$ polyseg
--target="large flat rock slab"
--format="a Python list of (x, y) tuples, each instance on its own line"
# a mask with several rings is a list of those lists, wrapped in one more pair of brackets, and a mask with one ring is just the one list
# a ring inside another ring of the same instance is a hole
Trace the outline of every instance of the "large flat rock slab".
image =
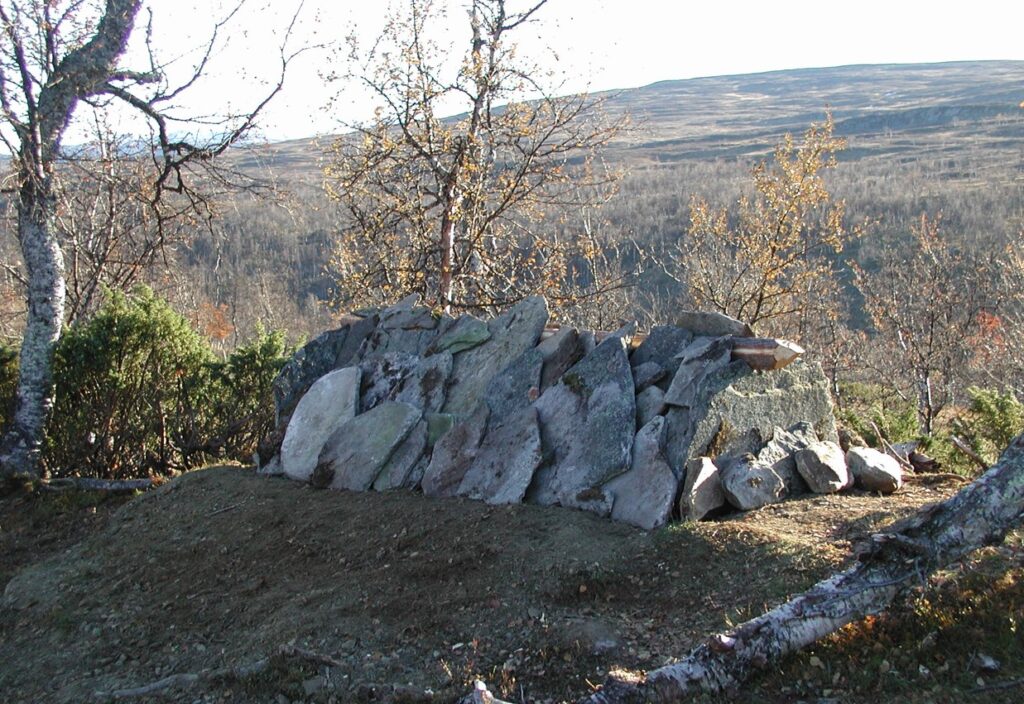
[(354, 417), (335, 431), (325, 445), (310, 480), (315, 486), (356, 491), (366, 491), (371, 488), (387, 462), (421, 419), (421, 410), (408, 404), (393, 402), (384, 402), (367, 412)]
[(489, 412), (486, 403), (482, 403), (464, 420), (453, 424), (434, 444), (432, 455), (421, 482), (423, 493), (428, 496), (439, 497), (448, 497), (456, 495), (466, 474), (475, 461), (488, 426)]
[(658, 416), (641, 428), (633, 441), (631, 464), (629, 471), (609, 481), (604, 487), (606, 492), (612, 496), (612, 519), (650, 530), (666, 524), (670, 518), (678, 490), (679, 482), (668, 463), (664, 450), (665, 418)]
[(536, 347), (548, 318), (547, 304), (542, 297), (529, 297), (487, 324), (489, 336), (483, 343), (454, 355), (453, 366), (444, 412), (463, 416), (471, 412), (484, 395), (491, 380), (527, 351)]
[(486, 436), (482, 442), (471, 465), (460, 483), (458, 494), (497, 505), (521, 503), (534, 474), (542, 459), (541, 439), (536, 409), (528, 406), (496, 423), (493, 415)]
[(624, 340), (620, 337), (609, 337), (561, 377), (560, 381), (546, 391), (536, 402), (545, 450), (551, 457), (550, 463), (538, 470), (527, 496), (529, 501), (545, 505), (560, 505), (607, 513), (611, 508), (611, 501), (601, 489), (604, 484), (630, 467), (636, 411), (632, 376)]
[(281, 448), (281, 467), (286, 476), (299, 481), (308, 481), (316, 468), (321, 450), (337, 429), (345, 424), (356, 415), (361, 374), (358, 367), (348, 367), (330, 372), (316, 381), (303, 396), (296, 406), (289, 422)]

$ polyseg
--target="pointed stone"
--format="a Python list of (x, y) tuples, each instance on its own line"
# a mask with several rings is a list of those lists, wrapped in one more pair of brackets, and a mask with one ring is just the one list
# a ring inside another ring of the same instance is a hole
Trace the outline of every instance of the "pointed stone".
[(533, 407), (527, 407), (495, 424), (493, 418), (474, 460), (460, 483), (458, 494), (481, 500), (493, 505), (521, 503), (535, 471), (542, 459), (541, 440), (536, 411)]
[(444, 412), (462, 415), (469, 414), (482, 398), (491, 380), (522, 354), (536, 346), (548, 317), (546, 302), (541, 297), (529, 297), (488, 323), (489, 339), (481, 345), (454, 355), (452, 376), (445, 405)]
[(709, 457), (699, 457), (689, 461), (686, 468), (686, 477), (679, 503), (680, 514), (683, 521), (697, 521), (701, 520), (710, 513), (726, 505), (726, 499), (722, 487), (719, 469)]
[(463, 479), (475, 460), (482, 441), (487, 429), (489, 412), (485, 403), (481, 403), (464, 421), (455, 424), (434, 445), (430, 462), (425, 471), (421, 484), (425, 496), (443, 497), (455, 496)]
[(636, 411), (632, 377), (623, 338), (608, 338), (562, 376), (558, 384), (548, 389), (535, 403), (539, 415), (545, 450), (550, 453), (550, 463), (538, 470), (528, 493), (528, 501), (545, 505), (560, 505), (587, 509), (600, 513), (610, 510), (611, 502), (601, 487), (612, 478), (626, 471), (630, 465)]
[(402, 443), (396, 448), (387, 461), (374, 481), (373, 488), (378, 491), (384, 491), (408, 486), (412, 471), (423, 455), (427, 446), (427, 424), (422, 419), (412, 430)]
[(605, 485), (604, 490), (613, 497), (611, 516), (613, 520), (628, 523), (649, 530), (662, 526), (670, 519), (679, 484), (664, 454), (665, 417), (657, 416), (636, 434), (632, 448), (630, 469), (626, 473), (612, 479)]
[(541, 383), (541, 373), (544, 362), (543, 355), (534, 347), (528, 350), (492, 379), (486, 388), (485, 399), (491, 412), (490, 417), (492, 423), (496, 423), (528, 406), (536, 399), (536, 395)]
[(543, 355), (544, 363), (539, 391), (543, 392), (552, 385), (570, 368), (584, 356), (583, 344), (579, 332), (574, 328), (564, 327), (557, 330), (550, 336), (542, 340), (536, 349)]
[(318, 463), (318, 458), (323, 447), (336, 430), (355, 416), (360, 382), (360, 370), (356, 367), (348, 367), (325, 374), (312, 385), (296, 406), (289, 422), (281, 448), (281, 468), (288, 477), (301, 481), (309, 480)]
[(310, 480), (315, 486), (356, 491), (365, 491), (371, 488), (383, 468), (394, 452), (403, 442), (423, 416), (420, 410), (408, 404), (392, 402), (384, 402), (367, 412), (354, 417), (335, 431), (322, 450), (316, 467)]
[(732, 359), (745, 361), (752, 369), (762, 371), (774, 371), (787, 366), (804, 354), (805, 350), (795, 343), (786, 340), (770, 338), (734, 338), (732, 352)]

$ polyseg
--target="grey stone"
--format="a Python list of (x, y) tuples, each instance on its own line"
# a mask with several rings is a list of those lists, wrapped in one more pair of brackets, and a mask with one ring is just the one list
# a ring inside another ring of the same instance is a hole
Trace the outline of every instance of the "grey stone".
[(275, 407), (275, 422), (279, 427), (286, 424), (298, 402), (315, 381), (331, 371), (350, 365), (364, 339), (373, 331), (377, 319), (373, 317), (323, 333), (299, 349), (284, 365), (272, 384)]
[(371, 359), (388, 354), (401, 354), (423, 356), (438, 335), (438, 320), (429, 309), (417, 306), (419, 294), (412, 294), (394, 305), (380, 312), (377, 326), (364, 342), (360, 349), (360, 357), (364, 360)]
[(393, 397), (407, 376), (413, 373), (420, 362), (419, 357), (403, 352), (388, 352), (380, 355), (375, 355), (362, 360), (359, 365), (362, 375), (359, 410), (365, 412)]
[(679, 486), (679, 482), (668, 463), (664, 450), (665, 418), (657, 415), (650, 423), (643, 426), (636, 435), (632, 447), (630, 469), (625, 473), (612, 479), (604, 485), (604, 491), (612, 496), (613, 500), (611, 515), (612, 519), (650, 530), (664, 525), (670, 518)]
[(296, 406), (289, 422), (281, 448), (281, 462), (284, 473), (292, 479), (304, 481), (309, 480), (317, 464), (321, 450), (338, 428), (342, 426), (355, 416), (360, 382), (360, 370), (356, 367), (348, 367), (327, 373), (310, 387)]
[(850, 485), (850, 474), (846, 464), (845, 456), (840, 446), (836, 443), (828, 441), (819, 441), (795, 452), (796, 467), (812, 492), (821, 494), (838, 492)]
[(562, 327), (549, 337), (539, 343), (536, 349), (542, 354), (544, 361), (540, 389), (541, 393), (559, 380), (563, 374), (584, 356), (584, 346), (577, 329), (569, 327)]
[(541, 383), (541, 376), (544, 360), (542, 353), (535, 348), (526, 351), (490, 381), (485, 392), (485, 398), (490, 410), (490, 418), (492, 423), (498, 422), (531, 404), (537, 397)]
[(720, 472), (722, 488), (726, 498), (731, 505), (740, 510), (751, 510), (780, 501), (785, 492), (785, 486), (781, 478), (774, 472), (770, 466), (757, 464), (755, 458), (748, 454), (734, 459), (722, 468)]
[(601, 488), (604, 483), (628, 470), (635, 425), (635, 401), (632, 378), (624, 341), (616, 337), (609, 337), (561, 377), (560, 382), (547, 390), (535, 403), (539, 415), (545, 451), (552, 460), (536, 473), (528, 494), (529, 501), (545, 505), (557, 504), (591, 510), (600, 513), (610, 510), (611, 502)]
[(693, 334), (688, 330), (673, 326), (655, 326), (650, 331), (645, 339), (631, 354), (631, 363), (634, 368), (649, 362), (655, 362), (666, 371), (666, 377), (662, 380), (663, 390), (667, 390), (667, 385), (671, 380), (679, 366), (679, 356), (693, 340)]
[(427, 446), (427, 422), (421, 419), (403, 441), (395, 449), (381, 469), (373, 483), (373, 488), (378, 491), (383, 491), (410, 486), (410, 476), (414, 468), (423, 456)]
[(724, 336), (753, 337), (754, 333), (748, 325), (723, 313), (713, 312), (685, 311), (680, 313), (675, 322), (677, 327), (689, 330), (696, 336), (720, 337)]
[(583, 352), (583, 357), (589, 354), (597, 347), (597, 338), (593, 331), (585, 330), (579, 333), (580, 344)]
[(641, 364), (633, 366), (633, 373), (635, 389), (638, 393), (667, 377), (668, 373), (661, 365), (653, 361), (649, 361)]
[(864, 489), (888, 494), (897, 491), (902, 485), (902, 471), (897, 461), (893, 458), (872, 448), (864, 447), (852, 447), (846, 454), (846, 460), (849, 470), (855, 481), (855, 485)]
[(681, 518), (685, 521), (699, 521), (712, 512), (726, 505), (726, 499), (722, 487), (720, 472), (716, 464), (708, 457), (693, 458), (687, 463), (685, 480), (679, 504)]
[(541, 440), (536, 411), (533, 407), (528, 406), (496, 423), (492, 412), (488, 430), (471, 465), (460, 483), (458, 494), (496, 505), (520, 503), (542, 458)]
[(270, 460), (265, 463), (257, 463), (257, 474), (265, 476), (280, 476), (285, 475), (279, 452), (270, 459)]
[(744, 437), (753, 430), (761, 438), (771, 438), (775, 426), (790, 427), (801, 421), (811, 422), (821, 440), (837, 440), (831, 399), (826, 379), (819, 365), (798, 360), (784, 369), (767, 373), (755, 373), (742, 361), (733, 362), (709, 375), (700, 386), (692, 408), (682, 412), (671, 408), (667, 414), (669, 425), (668, 448), (670, 462), (679, 472), (690, 458), (711, 454), (707, 448), (724, 427), (735, 437)]
[(469, 414), (466, 419), (453, 425), (434, 445), (432, 455), (421, 482), (423, 493), (428, 496), (455, 496), (465, 475), (475, 460), (484, 435), (487, 429), (489, 412), (485, 403), (481, 402), (473, 413)]
[(371, 488), (383, 468), (394, 452), (403, 442), (422, 417), (421, 410), (408, 404), (393, 402), (384, 402), (363, 414), (357, 415), (335, 431), (322, 450), (310, 481), (316, 486), (357, 491), (365, 491)]
[(727, 338), (697, 337), (679, 356), (680, 364), (676, 371), (671, 384), (665, 396), (665, 402), (670, 405), (688, 408), (694, 407), (706, 377), (729, 364), (730, 356), (729, 342)]
[(446, 395), (447, 383), (452, 371), (453, 357), (448, 351), (423, 358), (406, 374), (388, 397), (391, 400), (408, 403), (429, 412), (438, 412), (443, 407)]
[(795, 457), (796, 452), (818, 442), (818, 438), (811, 423), (796, 423), (787, 430), (775, 427), (769, 441), (757, 454), (757, 464), (769, 466), (783, 481), (786, 488), (785, 496), (793, 496), (808, 492), (808, 488), (797, 468)]
[(440, 438), (450, 430), (452, 426), (456, 423), (457, 419), (454, 415), (441, 413), (427, 412), (424, 417), (427, 424), (427, 443), (429, 447), (433, 447)]
[(469, 315), (463, 315), (455, 320), (443, 329), (428, 349), (428, 354), (448, 351), (453, 355), (476, 347), (491, 338), (487, 323)]
[(453, 370), (444, 411), (460, 415), (468, 414), (482, 398), (489, 382), (523, 353), (536, 346), (548, 317), (546, 302), (541, 297), (529, 297), (488, 323), (490, 338), (479, 346), (461, 352), (454, 356)]
[(664, 393), (658, 386), (650, 386), (638, 394), (636, 398), (636, 416), (637, 428), (641, 428), (646, 425), (656, 417), (660, 416), (666, 409), (666, 405), (664, 402)]

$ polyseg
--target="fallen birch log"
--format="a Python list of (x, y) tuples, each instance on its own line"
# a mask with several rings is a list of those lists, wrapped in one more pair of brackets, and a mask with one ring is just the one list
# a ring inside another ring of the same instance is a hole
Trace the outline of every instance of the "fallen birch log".
[[(711, 636), (680, 661), (656, 670), (637, 683), (610, 678), (601, 689), (579, 700), (579, 704), (666, 704), (685, 701), (697, 692), (719, 692), (734, 688), (788, 654), (808, 646), (845, 625), (885, 610), (904, 589), (922, 583), (932, 572), (962, 558), (980, 547), (1001, 543), (1007, 533), (1024, 521), (1024, 434), (1014, 440), (990, 470), (948, 500), (922, 509), (917, 514), (897, 523), (886, 532), (873, 535), (852, 567), (823, 581), (784, 604), (729, 631)], [(487, 701), (478, 690), (471, 701)]]

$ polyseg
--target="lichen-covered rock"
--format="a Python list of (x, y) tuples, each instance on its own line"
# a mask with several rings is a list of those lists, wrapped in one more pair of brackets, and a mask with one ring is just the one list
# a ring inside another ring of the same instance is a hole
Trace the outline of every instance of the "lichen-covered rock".
[(679, 356), (679, 364), (669, 388), (665, 395), (665, 402), (670, 405), (691, 409), (701, 395), (707, 377), (729, 364), (730, 358), (730, 348), (728, 338), (697, 337)]
[(637, 428), (641, 428), (646, 425), (656, 417), (662, 414), (666, 407), (664, 400), (664, 393), (658, 386), (649, 386), (637, 395), (636, 400), (637, 422)]
[(446, 351), (453, 355), (474, 348), (491, 338), (487, 323), (469, 315), (463, 315), (447, 324), (428, 348), (427, 354), (433, 354)]
[(678, 315), (674, 325), (689, 330), (696, 336), (719, 337), (729, 336), (744, 337), (752, 337), (754, 333), (748, 325), (736, 319), (724, 314), (717, 312), (684, 311)]
[(420, 420), (401, 443), (394, 450), (379, 472), (373, 483), (373, 490), (382, 491), (400, 488), (414, 486), (416, 482), (410, 480), (411, 474), (423, 456), (427, 446), (427, 424), (425, 420)]
[(541, 440), (536, 411), (533, 407), (528, 406), (499, 420), (492, 414), (487, 432), (470, 466), (459, 485), (458, 494), (496, 505), (520, 503), (542, 458)]
[(708, 449), (724, 427), (739, 438), (751, 430), (764, 440), (772, 437), (775, 425), (786, 428), (803, 421), (811, 423), (821, 440), (837, 440), (832, 403), (826, 379), (819, 365), (798, 360), (786, 368), (768, 373), (753, 372), (743, 361), (732, 362), (708, 375), (700, 386), (690, 408), (669, 410), (668, 450), (670, 462), (679, 472), (691, 458), (709, 454)]
[(847, 466), (854, 479), (855, 485), (866, 490), (889, 494), (901, 489), (903, 481), (901, 467), (895, 459), (872, 448), (864, 447), (852, 447), (846, 454)]
[(551, 454), (550, 463), (538, 470), (528, 493), (529, 501), (545, 505), (560, 505), (587, 509), (600, 513), (610, 510), (612, 504), (601, 488), (607, 481), (628, 470), (635, 425), (635, 402), (632, 377), (624, 341), (618, 337), (609, 337), (563, 375), (558, 384), (548, 389), (535, 403), (539, 415), (545, 450)]
[(785, 495), (785, 487), (781, 478), (774, 472), (770, 466), (758, 464), (752, 455), (746, 454), (734, 459), (721, 469), (720, 474), (724, 495), (730, 504), (739, 510), (751, 510), (778, 502)]
[(535, 347), (543, 331), (548, 315), (546, 303), (543, 298), (531, 296), (488, 323), (489, 339), (480, 345), (454, 355), (453, 369), (444, 412), (460, 415), (469, 414), (481, 400), (491, 380), (525, 352)]
[(844, 453), (837, 443), (829, 441), (819, 441), (795, 452), (795, 460), (797, 469), (806, 482), (812, 492), (821, 494), (838, 492), (852, 484)]
[(720, 472), (716, 464), (708, 457), (699, 457), (689, 461), (686, 468), (686, 476), (679, 503), (681, 519), (685, 521), (699, 521), (710, 513), (719, 509), (726, 505), (726, 498), (722, 488)]
[(634, 438), (630, 469), (625, 473), (608, 481), (603, 490), (612, 497), (611, 519), (634, 525), (649, 530), (662, 526), (670, 519), (679, 484), (664, 454), (665, 417), (658, 416), (641, 428)]
[(438, 412), (443, 407), (446, 397), (447, 383), (452, 371), (453, 357), (448, 351), (418, 359), (417, 364), (403, 377), (398, 385), (388, 397), (388, 400), (408, 403), (422, 409), (426, 412)]
[(281, 447), (281, 468), (288, 477), (301, 481), (309, 480), (317, 464), (321, 450), (335, 431), (356, 415), (360, 378), (360, 370), (356, 367), (348, 367), (328, 373), (315, 382), (303, 396), (292, 413)]
[(487, 386), (485, 393), (485, 400), (490, 410), (491, 423), (498, 422), (530, 405), (537, 397), (541, 383), (541, 376), (544, 360), (542, 353), (534, 348), (526, 351), (493, 378)]
[(667, 371), (659, 364), (653, 361), (649, 361), (638, 365), (633, 366), (634, 385), (638, 394), (650, 386), (659, 382), (663, 379), (667, 377)]
[(380, 312), (378, 324), (360, 348), (360, 356), (364, 361), (386, 354), (399, 354), (417, 356), (422, 356), (437, 337), (440, 320), (430, 309), (417, 305), (420, 299), (419, 294), (412, 294), (396, 304)]
[(367, 491), (372, 487), (379, 474), (394, 452), (403, 442), (423, 416), (420, 410), (408, 404), (393, 402), (383, 402), (369, 411), (356, 416), (335, 430), (324, 446), (310, 480), (314, 486), (357, 491)]
[(275, 403), (276, 425), (280, 427), (286, 425), (295, 407), (301, 398), (316, 380), (337, 369), (350, 365), (363, 341), (374, 329), (377, 323), (376, 317), (370, 317), (321, 334), (294, 353), (292, 357), (282, 368), (272, 383), (272, 389)]
[(655, 326), (650, 331), (645, 339), (632, 353), (630, 358), (631, 364), (634, 368), (638, 367), (649, 362), (654, 362), (664, 369), (666, 376), (658, 382), (666, 390), (680, 363), (679, 356), (693, 340), (693, 333), (688, 330), (673, 326)]
[(359, 365), (362, 379), (360, 393), (359, 413), (363, 413), (388, 400), (395, 394), (404, 380), (420, 364), (420, 357), (403, 352), (388, 352), (361, 360)]
[(473, 413), (468, 414), (465, 420), (456, 423), (434, 444), (432, 455), (421, 482), (423, 493), (428, 496), (443, 497), (455, 496), (465, 475), (475, 460), (483, 438), (487, 430), (489, 411), (485, 403), (481, 402)]
[(819, 441), (812, 424), (803, 422), (793, 425), (787, 430), (777, 427), (773, 428), (772, 435), (766, 444), (756, 454), (757, 464), (768, 466), (782, 479), (785, 486), (785, 496), (794, 496), (808, 492), (808, 487), (797, 468), (795, 453)]

